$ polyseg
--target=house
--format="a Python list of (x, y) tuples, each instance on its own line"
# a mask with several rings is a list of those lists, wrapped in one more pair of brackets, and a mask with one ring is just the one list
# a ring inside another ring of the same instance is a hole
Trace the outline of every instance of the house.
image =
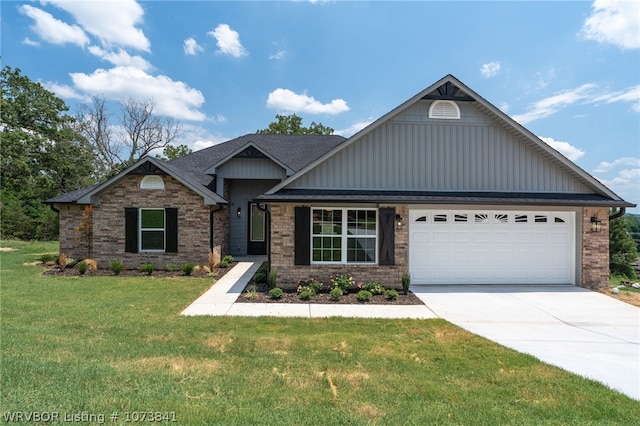
[[(596, 289), (608, 285), (608, 226), (612, 207), (622, 216), (625, 208), (633, 206), (451, 75), (447, 75), (348, 139), (335, 136), (247, 135), (166, 163), (148, 157), (107, 182), (47, 201), (60, 209), (60, 251), (90, 250), (100, 264), (116, 257), (135, 265), (148, 261), (159, 263), (199, 262), (210, 250), (237, 255), (270, 252), (271, 267), (278, 270), (278, 282), (286, 285), (311, 276), (325, 282), (334, 274), (351, 274), (356, 281), (400, 282), (403, 272), (408, 271), (414, 284), (566, 284)], [(79, 245), (76, 230), (86, 205), (93, 205), (93, 237)]]

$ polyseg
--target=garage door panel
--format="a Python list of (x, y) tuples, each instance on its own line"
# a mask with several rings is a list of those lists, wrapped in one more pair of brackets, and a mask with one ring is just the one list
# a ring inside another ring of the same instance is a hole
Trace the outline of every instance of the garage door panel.
[[(575, 233), (574, 228), (575, 212), (525, 212), (491, 211), (447, 211), (411, 210), (410, 215), (411, 221), (409, 229), (410, 236), (409, 259), (412, 282), (430, 284), (490, 284), (501, 283), (514, 284), (575, 283)], [(416, 223), (416, 218), (427, 218)], [(467, 217), (469, 221), (455, 219)], [(436, 217), (440, 222), (433, 222)]]

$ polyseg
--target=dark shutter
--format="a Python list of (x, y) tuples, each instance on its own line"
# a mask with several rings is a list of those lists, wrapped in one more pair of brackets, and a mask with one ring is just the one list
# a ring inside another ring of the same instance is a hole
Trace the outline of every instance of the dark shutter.
[(379, 265), (395, 265), (395, 236), (394, 232), (395, 228), (395, 208), (379, 208), (379, 234), (380, 238), (379, 245), (379, 259), (378, 261)]
[(165, 218), (166, 222), (165, 226), (166, 238), (166, 243), (165, 252), (169, 252), (173, 253), (178, 252), (178, 208), (165, 208)]
[(138, 252), (138, 208), (130, 208), (125, 208), (125, 252), (136, 253)]
[(294, 252), (295, 250), (294, 259), (294, 263), (297, 265), (309, 265), (310, 263), (311, 240), (310, 231), (310, 222), (311, 220), (309, 207), (295, 207)]

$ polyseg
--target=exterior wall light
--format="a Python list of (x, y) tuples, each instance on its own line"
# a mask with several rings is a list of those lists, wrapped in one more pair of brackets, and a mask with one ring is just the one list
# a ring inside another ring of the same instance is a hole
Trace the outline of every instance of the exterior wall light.
[(596, 216), (592, 216), (590, 220), (591, 224), (591, 231), (594, 232), (601, 232), (601, 223), (602, 221)]
[(402, 218), (399, 214), (396, 214), (395, 218), (396, 224), (396, 229), (398, 230), (402, 230), (403, 227)]
[(241, 216), (241, 209), (242, 208), (238, 207), (236, 213), (236, 214), (239, 219)]

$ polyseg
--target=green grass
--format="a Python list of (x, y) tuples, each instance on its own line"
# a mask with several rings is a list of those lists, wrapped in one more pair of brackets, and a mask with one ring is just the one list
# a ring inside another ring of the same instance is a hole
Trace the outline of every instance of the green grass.
[(571, 374), (485, 340), (441, 320), (288, 319), (274, 318), (180, 317), (179, 312), (211, 285), (211, 278), (99, 277), (55, 277), (42, 275), (42, 268), (31, 265), (42, 253), (58, 251), (56, 243), (26, 243), (9, 241), (1, 244), (19, 251), (1, 253), (1, 341), (1, 379), (0, 416), (12, 411), (104, 414), (109, 424), (111, 412), (144, 411), (175, 412), (177, 424), (214, 425), (418, 424), (487, 425), (501, 424), (600, 425), (638, 424), (640, 404), (599, 384)]

